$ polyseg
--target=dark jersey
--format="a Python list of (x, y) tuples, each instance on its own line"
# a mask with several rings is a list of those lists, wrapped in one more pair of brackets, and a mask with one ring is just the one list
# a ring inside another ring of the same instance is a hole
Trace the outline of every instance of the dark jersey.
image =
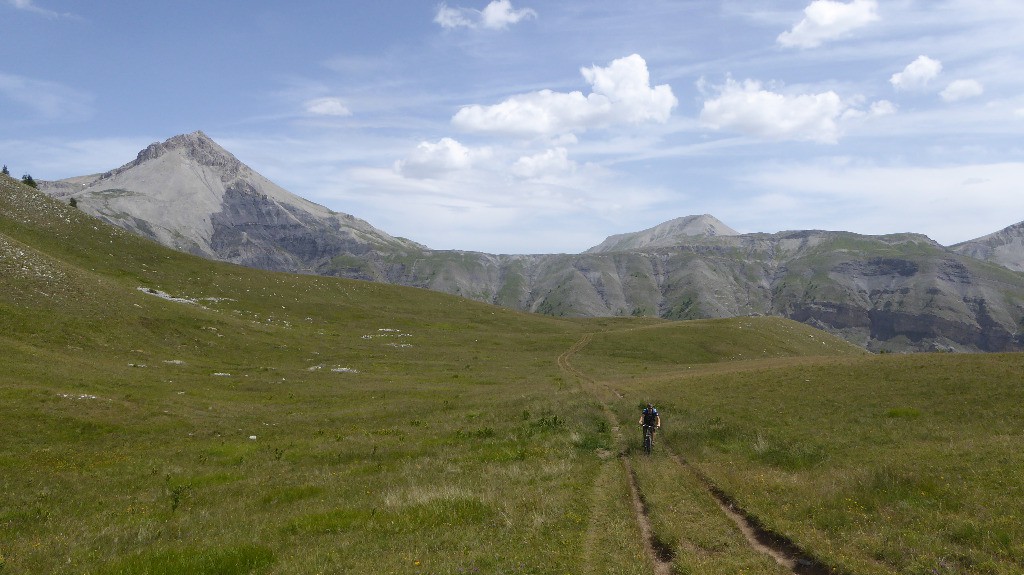
[(656, 408), (645, 408), (642, 413), (643, 423), (646, 426), (653, 426), (657, 424), (658, 413)]

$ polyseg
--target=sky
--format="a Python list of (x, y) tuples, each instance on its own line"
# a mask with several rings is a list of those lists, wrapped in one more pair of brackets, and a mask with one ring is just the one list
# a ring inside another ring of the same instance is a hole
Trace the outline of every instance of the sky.
[(291, 192), (432, 248), (504, 253), (579, 253), (611, 235), (639, 231), (681, 216), (711, 214), (741, 233), (820, 229), (872, 234), (918, 232), (948, 246), (1024, 222), (1024, 2), (1017, 0), (478, 0), (272, 1), (0, 0), (0, 160), (14, 174), (49, 180), (103, 172), (130, 162), (148, 144), (200, 129), (249, 166)]

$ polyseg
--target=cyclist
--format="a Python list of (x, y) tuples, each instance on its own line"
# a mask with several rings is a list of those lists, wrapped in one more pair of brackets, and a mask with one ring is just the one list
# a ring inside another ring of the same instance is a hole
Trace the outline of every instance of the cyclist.
[(655, 433), (660, 427), (661, 423), (659, 414), (656, 408), (649, 402), (642, 411), (639, 423), (643, 429), (644, 428), (651, 427), (652, 445)]

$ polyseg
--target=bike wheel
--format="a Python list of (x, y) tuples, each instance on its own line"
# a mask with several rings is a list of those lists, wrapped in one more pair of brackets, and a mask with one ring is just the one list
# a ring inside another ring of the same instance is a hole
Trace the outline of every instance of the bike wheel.
[(650, 431), (645, 432), (644, 439), (644, 443), (643, 448), (646, 455), (650, 455), (652, 447), (652, 439)]

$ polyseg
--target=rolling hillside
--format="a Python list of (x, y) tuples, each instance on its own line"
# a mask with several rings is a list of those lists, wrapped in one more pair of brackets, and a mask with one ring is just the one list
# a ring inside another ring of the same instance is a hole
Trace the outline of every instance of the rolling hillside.
[[(718, 496), (835, 573), (1019, 573), (1024, 566), (1020, 440), (1024, 439), (1020, 354), (872, 355), (828, 333), (776, 316), (678, 322), (647, 318), (566, 319), (518, 312), (426, 290), (336, 278), (270, 272), (212, 261), (174, 251), (97, 220), (5, 177), (0, 179), (0, 431), (6, 439), (0, 449), (0, 570), (4, 573), (611, 573), (690, 572), (711, 575), (790, 572), (753, 546), (716, 503)], [(661, 407), (665, 428), (652, 458), (637, 455), (632, 421), (646, 400)]]
[[(567, 517), (568, 510), (586, 508), (585, 486), (599, 460), (586, 454), (606, 440), (597, 424), (600, 417), (561, 376), (549, 350), (570, 346), (580, 327), (557, 320), (503, 310), (428, 291), (331, 278), (270, 273), (189, 256), (109, 226), (6, 178), (0, 184), (0, 382), (0, 430), (6, 439), (0, 451), (0, 488), (6, 495), (0, 515), (0, 564), (5, 573), (248, 572), (272, 566), (275, 572), (351, 571), (415, 572), (414, 560), (455, 571), (461, 567), (495, 571), (521, 564), (548, 564), (575, 571), (583, 529)], [(490, 548), (507, 538), (525, 542), (495, 558)], [(439, 557), (437, 548), (459, 549), (457, 556)]]

